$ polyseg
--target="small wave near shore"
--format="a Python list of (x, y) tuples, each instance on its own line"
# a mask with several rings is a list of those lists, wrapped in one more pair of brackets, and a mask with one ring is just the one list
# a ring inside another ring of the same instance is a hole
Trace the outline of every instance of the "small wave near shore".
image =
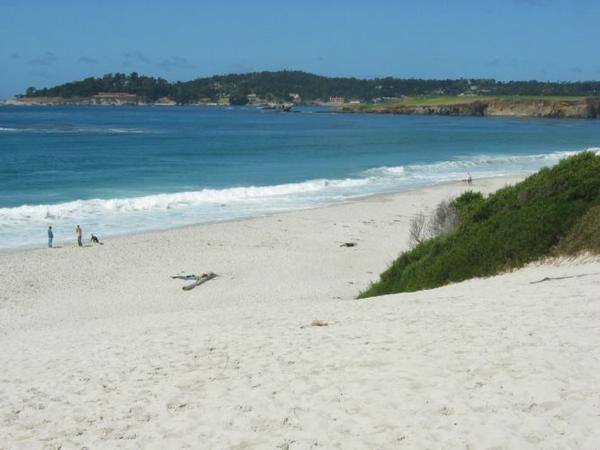
[(43, 128), (31, 127), (18, 128), (14, 127), (0, 127), (0, 134), (4, 133), (8, 134), (13, 133), (40, 134), (144, 134), (150, 132), (141, 128), (100, 127), (78, 127), (66, 125), (65, 126), (47, 127)]

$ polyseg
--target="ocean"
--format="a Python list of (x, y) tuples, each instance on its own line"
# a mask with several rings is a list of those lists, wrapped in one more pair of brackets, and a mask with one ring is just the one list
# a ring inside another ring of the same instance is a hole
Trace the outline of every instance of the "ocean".
[(348, 114), (337, 114), (320, 107), (300, 107), (296, 113), (282, 113), (250, 107), (30, 107), (0, 106), (0, 249), (46, 245), (46, 228), (52, 224), (56, 243), (73, 242), (75, 224), (81, 224), (86, 240), (91, 232), (102, 237), (195, 224), (245, 218), (348, 201), (373, 194), (399, 192), (466, 178), (469, 172), (473, 178), (530, 173), (577, 152), (600, 147), (600, 122), (592, 120), (529, 119)]

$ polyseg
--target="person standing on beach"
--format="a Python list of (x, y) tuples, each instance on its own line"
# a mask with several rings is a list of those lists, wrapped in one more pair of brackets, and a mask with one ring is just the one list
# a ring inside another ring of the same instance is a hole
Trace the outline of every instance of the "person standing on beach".
[(47, 233), (48, 235), (48, 247), (51, 248), (53, 247), (53, 235), (52, 226), (49, 226)]
[(83, 246), (82, 241), (82, 230), (80, 226), (81, 225), (77, 225), (75, 230), (77, 239), (78, 246), (81, 247)]

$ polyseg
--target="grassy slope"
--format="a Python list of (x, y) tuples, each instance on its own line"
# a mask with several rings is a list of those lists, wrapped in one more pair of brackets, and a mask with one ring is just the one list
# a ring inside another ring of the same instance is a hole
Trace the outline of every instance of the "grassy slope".
[(469, 104), (476, 102), (486, 102), (505, 101), (513, 103), (537, 101), (583, 101), (587, 97), (579, 96), (510, 96), (425, 96), (407, 97), (402, 99), (380, 103), (367, 103), (344, 105), (342, 109), (347, 110), (365, 111), (383, 109), (392, 109), (397, 107), (412, 106), (441, 106), (446, 105)]
[[(544, 168), (517, 185), (504, 188), (486, 198), (468, 193), (454, 201), (461, 218), (461, 224), (456, 232), (424, 242), (412, 250), (401, 255), (361, 297), (432, 288), (474, 277), (493, 275), (505, 270), (516, 268), (560, 249), (562, 244), (564, 249), (580, 250), (589, 249), (588, 241), (594, 241), (600, 234), (594, 226), (598, 224), (599, 218), (596, 207), (600, 207), (600, 156), (590, 152), (586, 152), (567, 159), (552, 168)], [(589, 231), (584, 239), (574, 226)]]

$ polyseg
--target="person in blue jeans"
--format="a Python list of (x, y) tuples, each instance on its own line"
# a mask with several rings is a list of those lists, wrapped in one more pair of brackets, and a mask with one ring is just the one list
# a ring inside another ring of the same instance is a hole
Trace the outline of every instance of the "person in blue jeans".
[(48, 247), (51, 248), (53, 247), (53, 233), (52, 226), (49, 226), (48, 231)]

